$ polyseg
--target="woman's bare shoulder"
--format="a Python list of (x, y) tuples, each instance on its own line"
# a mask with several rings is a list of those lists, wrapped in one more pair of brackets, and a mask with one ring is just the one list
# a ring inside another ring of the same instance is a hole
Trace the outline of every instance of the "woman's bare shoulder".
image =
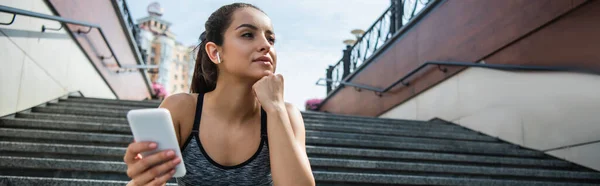
[[(182, 117), (187, 115), (186, 111), (190, 111), (190, 109), (194, 109), (196, 104), (197, 94), (179, 93), (167, 97), (161, 104), (159, 107), (168, 109), (171, 113), (172, 117), (177, 117), (179, 120), (180, 118), (178, 117)], [(172, 118), (175, 120), (177, 118)]]

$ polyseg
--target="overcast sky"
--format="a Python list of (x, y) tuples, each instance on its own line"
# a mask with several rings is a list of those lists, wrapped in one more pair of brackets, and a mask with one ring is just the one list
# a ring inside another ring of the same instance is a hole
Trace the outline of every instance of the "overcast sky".
[[(284, 94), (285, 100), (293, 104), (300, 109), (304, 111), (304, 104), (306, 100), (314, 98), (322, 98), (326, 96), (325, 87), (314, 85), (318, 79), (324, 77), (327, 66), (336, 62), (342, 58), (343, 40), (355, 38), (349, 31), (357, 28), (365, 30), (390, 6), (390, 0), (287, 0), (250, 0), (241, 2), (251, 3), (262, 9), (271, 18), (277, 39), (275, 46), (278, 54), (278, 68), (276, 73), (280, 73), (285, 77)], [(204, 29), (204, 24), (210, 14), (223, 5), (241, 1), (221, 0), (129, 0), (127, 2), (134, 20), (142, 17), (147, 16), (147, 5), (153, 2), (159, 2), (164, 11), (163, 19), (172, 23), (171, 31), (177, 36), (176, 40), (186, 45), (196, 45), (200, 34)]]

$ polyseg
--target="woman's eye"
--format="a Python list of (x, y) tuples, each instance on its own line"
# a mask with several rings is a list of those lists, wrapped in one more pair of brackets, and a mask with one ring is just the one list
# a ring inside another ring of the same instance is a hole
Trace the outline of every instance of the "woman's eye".
[(268, 39), (271, 43), (275, 43), (275, 38), (270, 38)]
[(243, 37), (251, 38), (254, 36), (250, 33), (246, 33), (241, 36)]

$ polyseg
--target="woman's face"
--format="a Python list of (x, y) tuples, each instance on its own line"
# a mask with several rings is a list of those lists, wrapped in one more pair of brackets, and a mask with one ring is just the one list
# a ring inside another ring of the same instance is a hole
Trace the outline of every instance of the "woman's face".
[(269, 74), (275, 72), (277, 59), (276, 53), (274, 48), (275, 36), (270, 19), (262, 12), (253, 8), (242, 8), (235, 11), (232, 17), (232, 21), (230, 25), (226, 30), (224, 34), (224, 42), (222, 48), (221, 58), (222, 62), (220, 68), (227, 73), (243, 78), (250, 78), (253, 80), (257, 80)]

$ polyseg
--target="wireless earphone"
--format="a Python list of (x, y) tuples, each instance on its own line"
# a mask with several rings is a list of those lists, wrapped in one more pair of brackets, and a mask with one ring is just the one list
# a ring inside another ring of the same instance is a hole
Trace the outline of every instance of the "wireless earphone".
[(221, 61), (218, 51), (217, 54), (218, 64), (222, 63), (221, 62)]

